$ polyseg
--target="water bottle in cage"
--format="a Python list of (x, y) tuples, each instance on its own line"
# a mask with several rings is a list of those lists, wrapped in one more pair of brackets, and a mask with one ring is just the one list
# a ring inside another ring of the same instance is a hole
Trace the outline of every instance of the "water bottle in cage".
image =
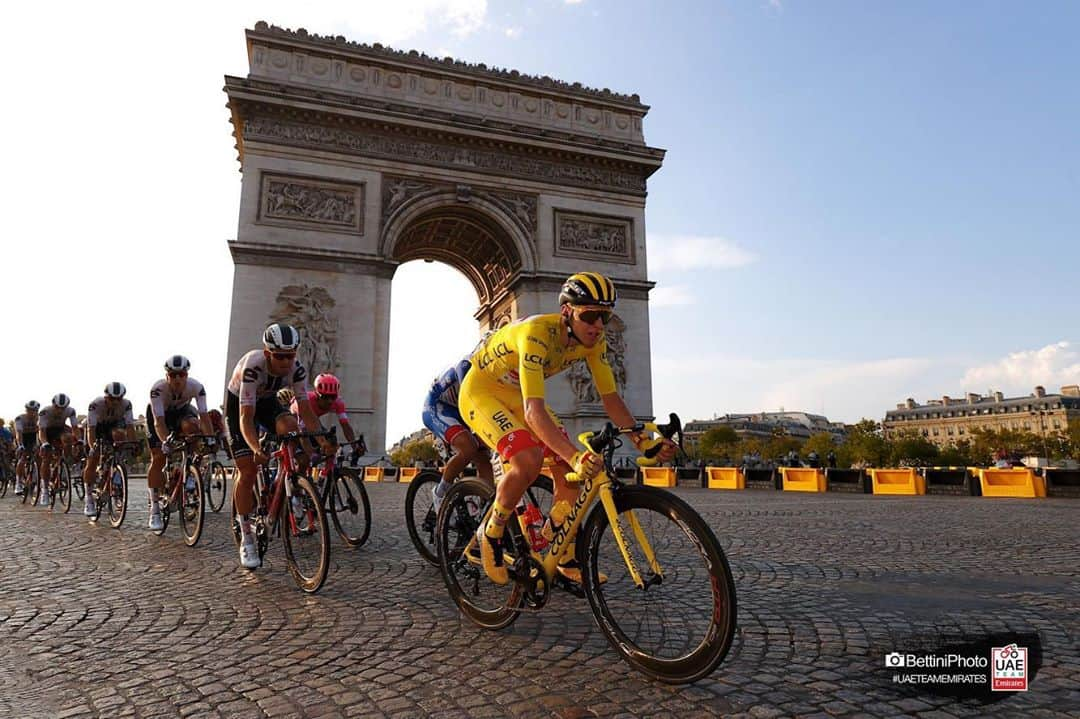
[(549, 541), (543, 534), (544, 518), (537, 506), (523, 498), (517, 506), (517, 511), (533, 550), (539, 552), (547, 548)]

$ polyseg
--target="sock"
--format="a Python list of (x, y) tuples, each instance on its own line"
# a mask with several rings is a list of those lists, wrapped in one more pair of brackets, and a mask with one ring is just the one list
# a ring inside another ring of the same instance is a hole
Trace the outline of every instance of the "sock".
[(441, 498), (445, 497), (446, 493), (452, 485), (452, 482), (449, 482), (444, 479), (437, 484), (434, 490), (435, 495)]
[(505, 525), (512, 511), (510, 508), (504, 507), (496, 500), (493, 505), (492, 513), (485, 530), (486, 536), (493, 539), (498, 539), (502, 537), (505, 529)]

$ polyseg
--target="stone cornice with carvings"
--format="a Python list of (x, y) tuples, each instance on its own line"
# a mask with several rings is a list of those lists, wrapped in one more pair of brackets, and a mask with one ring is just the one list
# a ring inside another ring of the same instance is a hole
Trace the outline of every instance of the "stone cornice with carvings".
[(349, 117), (384, 123), (388, 120), (428, 127), (433, 130), (481, 136), (506, 142), (515, 142), (573, 151), (585, 155), (614, 158), (651, 166), (653, 172), (660, 167), (666, 154), (665, 150), (619, 140), (579, 134), (551, 128), (537, 127), (496, 118), (475, 117), (442, 108), (424, 107), (393, 99), (362, 97), (325, 89), (260, 79), (226, 76), (225, 90), (230, 99), (230, 106), (240, 100), (271, 103), (282, 103)]
[(385, 278), (392, 277), (399, 263), (385, 260), (375, 256), (339, 250), (329, 250), (272, 243), (264, 243), (229, 240), (228, 245), (234, 264), (283, 267), (373, 275)]
[(237, 146), (242, 158), (245, 144), (253, 141), (416, 164), (435, 166), (502, 177), (515, 177), (558, 185), (583, 187), (617, 193), (645, 196), (646, 179), (660, 164), (646, 165), (572, 152), (441, 132), (426, 128), (334, 114), (282, 105), (250, 101), (231, 93), (230, 104)]
[(436, 58), (417, 51), (400, 51), (376, 43), (371, 45), (349, 41), (343, 36), (322, 36), (300, 29), (294, 31), (258, 21), (253, 30), (246, 31), (250, 46), (252, 40), (260, 40), (271, 43), (288, 44), (332, 54), (349, 54), (371, 60), (421, 68), (433, 72), (468, 76), (489, 82), (502, 83), (532, 88), (542, 92), (576, 97), (628, 107), (643, 113), (649, 109), (647, 105), (642, 104), (638, 95), (617, 93), (606, 88), (597, 89), (544, 76), (533, 76), (511, 69), (493, 68), (481, 63), (475, 64), (449, 58)]

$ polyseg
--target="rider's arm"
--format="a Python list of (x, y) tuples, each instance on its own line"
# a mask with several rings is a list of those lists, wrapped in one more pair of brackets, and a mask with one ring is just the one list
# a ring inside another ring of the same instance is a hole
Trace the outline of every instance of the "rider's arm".
[(156, 434), (159, 440), (163, 443), (167, 441), (168, 435), (168, 429), (166, 424), (164, 418), (155, 414), (153, 425), (153, 430)]
[(629, 427), (635, 424), (636, 420), (620, 395), (616, 391), (601, 397), (605, 411), (608, 416), (616, 426), (622, 428)]
[(123, 420), (126, 424), (125, 434), (127, 441), (132, 442), (136, 439), (135, 434), (133, 408), (130, 400), (124, 400), (125, 404), (125, 412)]
[(214, 435), (215, 433), (213, 429), (209, 414), (204, 410), (199, 410), (199, 421), (201, 433), (205, 435)]
[[(296, 405), (301, 419), (305, 428), (313, 428), (309, 431), (319, 431), (315, 428), (321, 428), (321, 423), (315, 414), (305, 392), (303, 395), (296, 394)], [(317, 441), (324, 450), (328, 450), (328, 440), (324, 437), (319, 437)]]
[(577, 452), (577, 448), (566, 438), (549, 415), (545, 400), (541, 398), (532, 397), (525, 400), (525, 419), (531, 430), (536, 434), (540, 441), (572, 466), (574, 456)]
[(356, 442), (356, 437), (350, 422), (346, 419), (340, 419), (339, 421), (342, 428), (342, 431), (346, 439), (350, 443)]
[(244, 440), (252, 451), (256, 453), (260, 451), (260, 444), (258, 434), (255, 425), (255, 405), (240, 405), (240, 429)]

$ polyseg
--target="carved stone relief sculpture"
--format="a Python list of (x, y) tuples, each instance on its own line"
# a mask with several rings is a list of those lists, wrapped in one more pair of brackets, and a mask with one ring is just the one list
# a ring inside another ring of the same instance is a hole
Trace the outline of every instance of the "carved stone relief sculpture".
[[(618, 315), (614, 315), (605, 329), (605, 337), (607, 344), (607, 359), (612, 369), (619, 392), (624, 392), (627, 380), (627, 375), (624, 361), (626, 348), (625, 339), (625, 324)], [(581, 360), (573, 364), (565, 371), (578, 404), (601, 403), (601, 398), (592, 379), (591, 373), (586, 362)]]
[(312, 378), (319, 373), (338, 371), (338, 336), (340, 327), (335, 301), (325, 288), (305, 285), (285, 285), (277, 295), (275, 308), (270, 317), (270, 322), (282, 322), (294, 325), (301, 333), (301, 342), (298, 355)]
[(323, 230), (362, 233), (363, 185), (327, 183), (307, 179), (267, 174), (262, 175), (262, 187), (259, 217), (260, 224), (272, 224)]
[(555, 210), (555, 254), (626, 263), (634, 263), (633, 238), (633, 227), (632, 220), (628, 218), (615, 218), (569, 213)]

